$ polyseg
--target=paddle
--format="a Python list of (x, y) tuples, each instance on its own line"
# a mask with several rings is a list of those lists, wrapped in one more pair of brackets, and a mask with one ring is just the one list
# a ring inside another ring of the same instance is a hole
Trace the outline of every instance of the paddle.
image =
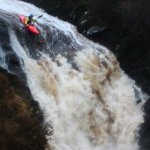
[(42, 18), (44, 14), (43, 14), (39, 16), (35, 19), (35, 23), (36, 21), (36, 20), (41, 18), (41, 16)]
[(38, 19), (40, 19), (44, 14), (43, 14), (39, 16), (34, 19), (33, 20), (34, 24), (37, 20)]
[(44, 14), (41, 15), (36, 18), (41, 18)]

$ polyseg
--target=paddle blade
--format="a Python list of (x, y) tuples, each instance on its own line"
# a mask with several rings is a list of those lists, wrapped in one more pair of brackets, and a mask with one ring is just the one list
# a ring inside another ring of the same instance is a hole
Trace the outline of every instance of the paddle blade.
[(39, 16), (37, 17), (40, 18), (44, 15), (43, 14)]

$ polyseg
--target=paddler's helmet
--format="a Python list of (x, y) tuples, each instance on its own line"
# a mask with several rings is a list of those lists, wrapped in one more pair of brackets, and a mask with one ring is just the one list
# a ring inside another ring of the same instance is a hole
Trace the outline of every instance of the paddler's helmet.
[(29, 16), (29, 19), (32, 19), (33, 17), (33, 15), (31, 13)]

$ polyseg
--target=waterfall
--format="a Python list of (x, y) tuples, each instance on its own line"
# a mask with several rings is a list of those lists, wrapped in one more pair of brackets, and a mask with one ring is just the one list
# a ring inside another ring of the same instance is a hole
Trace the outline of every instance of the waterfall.
[[(87, 39), (78, 33), (74, 26), (60, 20), (45, 13), (43, 18), (39, 20), (43, 30), (45, 25), (50, 31), (54, 30), (63, 33), (72, 43), (68, 45), (68, 49), (72, 46), (75, 50), (70, 61), (66, 56), (61, 53), (56, 54), (54, 58), (51, 58), (49, 54), (51, 50), (50, 43), (46, 39), (47, 52), (39, 51), (40, 57), (36, 59), (30, 55), (30, 49), (22, 44), (18, 38), (16, 33), (13, 29), (9, 29), (10, 44), (19, 59), (21, 65), (26, 75), (29, 88), (30, 88), (34, 100), (38, 101), (40, 107), (44, 114), (44, 118), (48, 133), (46, 136), (48, 140), (49, 148), (59, 150), (138, 150), (138, 133), (140, 126), (143, 122), (143, 105), (146, 99), (146, 97), (136, 85), (134, 81), (128, 77), (120, 67), (118, 62), (113, 54), (106, 48)], [(43, 11), (30, 4), (15, 0), (0, 0), (1, 5), (0, 8), (14, 15), (16, 13), (25, 15), (29, 13), (33, 13), (39, 16)], [(0, 54), (0, 62), (4, 62), (4, 55), (2, 49), (0, 49), (1, 53)], [(61, 46), (54, 49), (53, 53), (58, 49), (63, 47)], [(141, 102), (137, 102), (140, 98)], [(60, 36), (56, 34), (55, 36)], [(73, 66), (74, 63), (76, 67)]]

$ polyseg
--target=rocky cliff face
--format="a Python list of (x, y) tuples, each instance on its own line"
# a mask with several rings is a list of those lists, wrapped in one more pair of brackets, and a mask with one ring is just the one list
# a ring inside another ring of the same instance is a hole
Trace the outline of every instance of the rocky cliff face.
[(13, 149), (32, 150), (40, 150), (44, 149), (46, 145), (46, 141), (45, 136), (46, 132), (42, 124), (43, 119), (41, 111), (39, 110), (38, 103), (33, 100), (31, 96), (30, 92), (26, 85), (24, 81), (18, 77), (7, 72), (0, 68), (0, 121), (0, 131), (1, 135), (0, 142), (0, 149), (3, 150)]

